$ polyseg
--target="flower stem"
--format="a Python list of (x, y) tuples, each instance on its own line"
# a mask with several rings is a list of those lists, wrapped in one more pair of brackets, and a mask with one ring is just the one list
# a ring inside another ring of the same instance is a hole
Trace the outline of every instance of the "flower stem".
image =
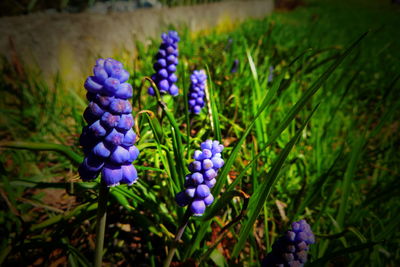
[(173, 243), (172, 243), (168, 253), (167, 257), (164, 262), (163, 267), (169, 267), (170, 265), (176, 250), (178, 243), (181, 238), (188, 223), (191, 213), (189, 208), (187, 208), (181, 223), (175, 236)]
[(107, 201), (109, 189), (106, 185), (105, 183), (101, 182), (100, 185), (97, 214), (96, 238), (95, 254), (94, 265), (96, 267), (100, 267), (102, 264), (103, 251), (104, 239), (106, 221), (106, 217)]

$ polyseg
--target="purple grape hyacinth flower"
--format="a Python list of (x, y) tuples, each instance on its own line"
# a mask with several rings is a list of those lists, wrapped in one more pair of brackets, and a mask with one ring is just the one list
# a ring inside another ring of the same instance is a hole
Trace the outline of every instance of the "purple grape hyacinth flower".
[(232, 64), (230, 72), (232, 73), (236, 73), (238, 69), (239, 65), (239, 60), (237, 59), (235, 59)]
[(268, 82), (271, 83), (273, 81), (274, 75), (274, 66), (271, 65), (269, 68)]
[(123, 67), (122, 62), (109, 58), (107, 59), (98, 59), (93, 70), (94, 75), (87, 78), (84, 85), (87, 91), (87, 98), (90, 102), (83, 115), (88, 126), (84, 127), (80, 139), (80, 143), (83, 148), (85, 156), (83, 163), (80, 165), (78, 170), (81, 178), (85, 181), (94, 179), (102, 172), (102, 179), (108, 187), (122, 184), (132, 185), (138, 178), (136, 168), (131, 164), (138, 157), (139, 151), (134, 145), (136, 136), (132, 128), (134, 125), (134, 120), (132, 114), (132, 106), (128, 99), (132, 97), (133, 91), (132, 86), (126, 82), (129, 78), (129, 74)]
[(206, 207), (213, 203), (214, 199), (210, 189), (216, 184), (216, 177), (220, 168), (225, 164), (221, 156), (224, 146), (217, 141), (207, 140), (201, 144), (201, 150), (196, 150), (193, 157), (194, 161), (189, 164), (190, 174), (186, 176), (185, 186), (185, 190), (177, 194), (175, 199), (178, 205), (183, 207), (189, 205), (191, 213), (195, 216), (201, 216), (205, 211)]
[[(151, 76), (152, 79), (157, 86), (161, 94), (165, 94), (167, 93), (173, 96), (178, 95), (179, 91), (175, 83), (177, 82), (177, 77), (175, 73), (177, 68), (178, 60), (178, 43), (180, 39), (176, 31), (169, 31), (168, 33), (164, 33), (161, 35), (162, 41), (158, 52), (155, 57), (155, 62), (153, 66), (156, 73)], [(148, 92), (150, 95), (155, 96), (155, 92), (153, 87), (149, 87)]]
[(299, 267), (303, 266), (307, 260), (307, 256), (310, 244), (315, 244), (315, 238), (309, 224), (304, 220), (300, 220), (300, 221), (292, 223), (291, 228), (286, 234), (282, 236), (274, 243), (272, 247), (272, 251), (263, 259), (262, 264), (263, 267)]
[(204, 70), (195, 70), (191, 76), (190, 75), (191, 83), (189, 90), (188, 99), (189, 108), (190, 112), (195, 114), (199, 114), (202, 108), (204, 107), (205, 103), (204, 99), (207, 76)]

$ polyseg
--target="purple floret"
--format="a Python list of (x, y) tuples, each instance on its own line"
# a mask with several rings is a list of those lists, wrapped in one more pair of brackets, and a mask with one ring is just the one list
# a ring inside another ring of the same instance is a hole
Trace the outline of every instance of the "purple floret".
[(190, 85), (188, 97), (189, 109), (191, 113), (198, 114), (200, 113), (205, 104), (204, 99), (204, 94), (205, 96), (204, 89), (205, 91), (207, 77), (204, 70), (195, 70), (191, 76), (190, 78), (191, 80), (191, 85)]
[(274, 243), (272, 247), (272, 251), (263, 259), (262, 264), (263, 267), (276, 267), (281, 266), (285, 267), (304, 266), (307, 260), (307, 256), (309, 248), (309, 245), (315, 243), (315, 238), (313, 233), (308, 223), (304, 219), (297, 222), (293, 222), (290, 229)]
[[(189, 164), (190, 174), (186, 176), (185, 186), (185, 190), (176, 195), (176, 200), (179, 206), (184, 206), (189, 205), (191, 213), (195, 216), (200, 216), (204, 214), (206, 207), (212, 204), (214, 200), (214, 198), (210, 190), (216, 183), (216, 177), (219, 169), (223, 166), (224, 163), (221, 157), (221, 153), (224, 147), (217, 141), (207, 140), (200, 145), (202, 150), (196, 150), (193, 155), (194, 161)], [(213, 153), (214, 150), (217, 153)]]
[(83, 130), (80, 139), (85, 155), (84, 162), (80, 165), (78, 170), (81, 177), (85, 181), (94, 179), (102, 172), (102, 179), (107, 186), (115, 186), (121, 183), (131, 185), (137, 180), (137, 172), (132, 163), (138, 156), (139, 150), (134, 146), (136, 135), (132, 129), (134, 122), (132, 114), (132, 106), (129, 100), (132, 96), (133, 92), (132, 86), (126, 82), (129, 78), (129, 74), (123, 67), (122, 63), (113, 59), (98, 59), (93, 70), (94, 76), (88, 77), (84, 85), (88, 92), (86, 97), (90, 102), (83, 115), (85, 120), (89, 124)]
[[(168, 33), (164, 33), (161, 35), (162, 41), (158, 52), (155, 57), (155, 62), (153, 66), (155, 73), (151, 77), (154, 82), (157, 86), (161, 94), (169, 94), (175, 96), (179, 94), (179, 90), (175, 83), (177, 82), (177, 77), (175, 74), (177, 68), (178, 60), (178, 47), (179, 37), (177, 31), (169, 31)], [(153, 87), (148, 87), (148, 93), (153, 96), (156, 94)]]

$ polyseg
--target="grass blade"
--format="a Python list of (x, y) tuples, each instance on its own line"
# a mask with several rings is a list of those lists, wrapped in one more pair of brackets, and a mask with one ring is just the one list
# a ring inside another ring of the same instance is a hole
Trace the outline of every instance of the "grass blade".
[(318, 107), (318, 104), (303, 124), (296, 134), (285, 147), (280, 154), (272, 166), (270, 171), (267, 175), (264, 180), (255, 192), (250, 199), (248, 211), (248, 218), (243, 224), (241, 230), (239, 234), (239, 238), (238, 242), (235, 246), (232, 253), (232, 258), (236, 258), (239, 254), (243, 247), (249, 235), (254, 223), (257, 218), (277, 179), (281, 168), (286, 159), (294, 145), (297, 141), (306, 125)]
[(37, 143), (33, 142), (15, 141), (8, 141), (6, 142), (2, 142), (0, 143), (0, 147), (6, 148), (19, 149), (24, 149), (36, 151), (53, 151), (58, 152), (62, 154), (68, 158), (68, 159), (77, 164), (81, 163), (83, 161), (83, 157), (77, 154), (72, 150), (68, 147), (64, 145), (48, 143)]

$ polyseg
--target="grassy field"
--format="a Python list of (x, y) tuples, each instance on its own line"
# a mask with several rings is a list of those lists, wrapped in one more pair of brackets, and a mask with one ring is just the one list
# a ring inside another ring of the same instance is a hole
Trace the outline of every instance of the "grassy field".
[[(271, 16), (262, 20), (249, 20), (229, 30), (224, 26), (193, 34), (184, 28), (177, 29), (181, 38), (178, 71), (180, 96), (163, 98), (167, 106), (162, 119), (156, 115), (160, 109), (155, 98), (147, 95), (148, 82), (142, 87), (143, 77), (152, 75), (153, 56), (158, 49), (159, 39), (147, 47), (138, 43), (135, 51), (138, 56), (133, 58), (134, 51), (124, 51), (114, 56), (129, 70), (134, 91), (133, 103), (140, 156), (134, 163), (139, 173), (139, 182), (132, 186), (112, 187), (109, 198), (104, 260), (105, 266), (159, 266), (164, 260), (185, 211), (175, 203), (174, 195), (182, 190), (188, 163), (201, 142), (209, 138), (221, 140), (226, 147), (223, 154), (225, 165), (219, 174), (213, 193), (216, 200), (203, 217), (191, 217), (172, 264), (185, 263), (189, 266), (258, 266), (278, 236), (286, 230), (292, 221), (306, 218), (318, 240), (310, 249), (308, 266), (396, 266), (400, 259), (399, 241), (400, 209), (399, 99), (400, 77), (400, 6), (378, 1), (342, 1), (309, 1), (292, 11), (278, 10)], [(0, 265), (37, 266), (91, 266), (94, 251), (98, 182), (82, 182), (76, 172), (83, 155), (78, 140), (84, 122), (82, 114), (87, 104), (84, 88), (70, 88), (64, 85), (61, 72), (52, 84), (45, 83), (37, 73), (29, 72), (16, 58), (12, 64), (4, 64), (0, 78), (0, 163), (0, 225)], [(207, 69), (209, 96), (207, 107), (197, 116), (188, 114), (186, 101), (190, 75), (194, 69)], [(237, 72), (231, 73), (231, 66), (236, 58), (239, 62)]]

